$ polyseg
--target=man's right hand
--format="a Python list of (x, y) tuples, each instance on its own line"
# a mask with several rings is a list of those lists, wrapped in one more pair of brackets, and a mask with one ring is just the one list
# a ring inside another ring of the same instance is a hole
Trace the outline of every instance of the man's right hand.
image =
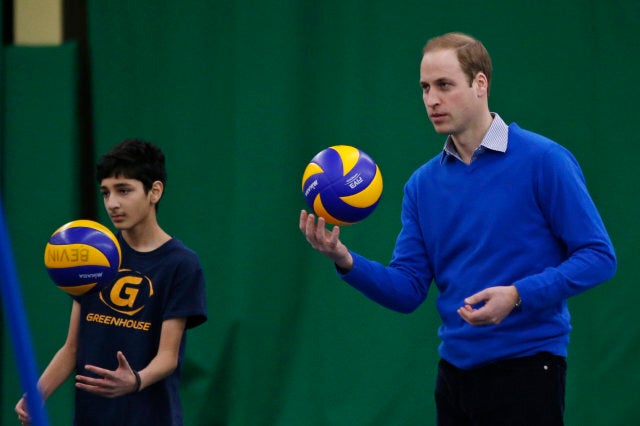
[(321, 216), (316, 220), (314, 215), (302, 210), (300, 216), (299, 228), (306, 238), (310, 245), (333, 261), (341, 272), (346, 272), (353, 268), (353, 258), (345, 245), (339, 240), (340, 230), (339, 226), (334, 226), (331, 231), (327, 230), (325, 226), (326, 222)]

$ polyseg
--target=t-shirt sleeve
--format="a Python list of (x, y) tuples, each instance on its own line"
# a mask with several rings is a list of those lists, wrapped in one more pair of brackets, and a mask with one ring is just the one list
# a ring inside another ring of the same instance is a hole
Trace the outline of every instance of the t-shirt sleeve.
[(205, 278), (198, 256), (193, 253), (189, 253), (181, 262), (176, 271), (168, 299), (166, 308), (163, 315), (163, 320), (175, 318), (187, 318), (186, 328), (190, 329), (202, 324), (207, 320), (206, 305)]

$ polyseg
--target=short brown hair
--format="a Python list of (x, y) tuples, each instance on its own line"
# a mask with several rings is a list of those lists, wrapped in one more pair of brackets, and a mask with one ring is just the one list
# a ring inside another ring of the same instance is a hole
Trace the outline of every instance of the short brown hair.
[(423, 55), (429, 52), (440, 50), (452, 49), (456, 51), (459, 62), (463, 71), (467, 75), (470, 86), (479, 71), (486, 75), (489, 87), (490, 88), (492, 72), (492, 64), (490, 56), (486, 48), (480, 41), (469, 35), (458, 32), (451, 32), (446, 34), (430, 39), (425, 45), (422, 51)]

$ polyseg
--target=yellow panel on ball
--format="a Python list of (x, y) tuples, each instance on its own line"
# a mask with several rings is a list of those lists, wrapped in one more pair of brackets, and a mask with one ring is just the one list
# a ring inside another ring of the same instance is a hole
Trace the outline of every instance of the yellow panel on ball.
[(363, 208), (370, 207), (379, 201), (383, 188), (383, 182), (381, 173), (378, 167), (376, 165), (376, 173), (371, 183), (359, 193), (349, 196), (340, 197), (344, 202), (354, 207)]
[(45, 249), (45, 266), (48, 268), (66, 268), (88, 264), (108, 267), (110, 263), (105, 254), (100, 251), (96, 248), (92, 246), (84, 244), (67, 244), (62, 246), (58, 245), (53, 245), (48, 243)]
[(302, 187), (304, 191), (304, 189), (305, 183), (309, 177), (315, 174), (323, 173), (323, 169), (317, 164), (313, 163), (309, 163), (305, 169), (303, 174), (302, 181)]
[(343, 165), (343, 175), (346, 175), (355, 166), (358, 161), (360, 157), (360, 151), (356, 148), (351, 146), (345, 145), (337, 145), (330, 148), (338, 152), (342, 161)]

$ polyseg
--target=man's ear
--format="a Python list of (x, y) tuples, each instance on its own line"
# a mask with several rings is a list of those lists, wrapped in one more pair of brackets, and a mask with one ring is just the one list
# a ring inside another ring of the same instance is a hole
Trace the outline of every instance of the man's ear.
[(474, 83), (476, 87), (477, 93), (479, 97), (487, 97), (489, 89), (489, 84), (488, 80), (486, 76), (483, 72), (478, 72), (474, 79)]

